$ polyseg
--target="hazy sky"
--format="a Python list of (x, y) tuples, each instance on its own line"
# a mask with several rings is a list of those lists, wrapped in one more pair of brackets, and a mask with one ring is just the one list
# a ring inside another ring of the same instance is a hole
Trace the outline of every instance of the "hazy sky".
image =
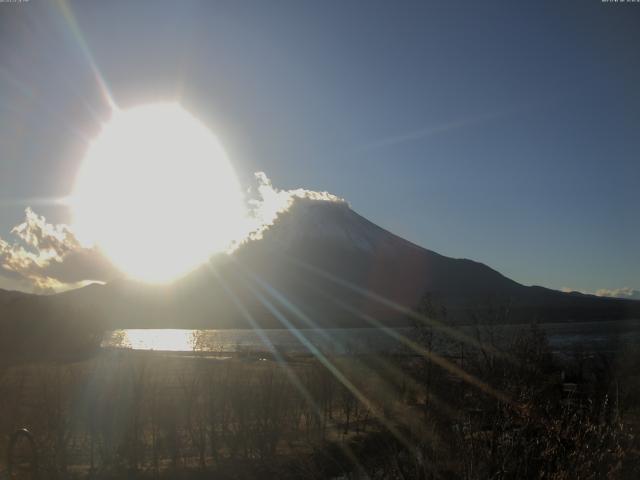
[[(640, 287), (640, 4), (602, 4), (600, 0), (512, 2), (298, 1), (176, 1), (45, 2), (31, 0), (23, 4), (0, 3), (0, 236), (8, 240), (10, 228), (23, 221), (27, 205), (53, 222), (69, 222), (67, 208), (50, 204), (50, 199), (69, 194), (85, 149), (108, 114), (91, 64), (96, 66), (120, 108), (157, 100), (177, 99), (219, 135), (243, 183), (257, 170), (265, 171), (277, 187), (327, 190), (347, 199), (357, 212), (397, 234), (439, 253), (482, 261), (521, 283), (594, 291), (601, 288)], [(11, 284), (0, 273), (0, 288)]]

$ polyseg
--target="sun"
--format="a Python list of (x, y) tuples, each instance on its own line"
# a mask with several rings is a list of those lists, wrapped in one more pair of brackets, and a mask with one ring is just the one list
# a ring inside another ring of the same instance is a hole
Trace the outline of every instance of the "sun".
[(184, 275), (210, 258), (212, 254), (224, 251), (238, 235), (245, 215), (243, 198), (236, 175), (222, 147), (216, 138), (205, 126), (179, 105), (166, 103), (141, 106), (127, 110), (116, 110), (109, 121), (89, 147), (77, 176), (74, 191), (71, 198), (75, 228), (81, 241), (96, 243), (116, 266), (133, 278), (150, 282), (167, 282)]

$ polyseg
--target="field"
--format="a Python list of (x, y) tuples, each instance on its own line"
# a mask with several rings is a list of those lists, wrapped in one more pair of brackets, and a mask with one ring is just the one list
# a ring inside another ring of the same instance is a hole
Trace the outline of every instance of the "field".
[(634, 356), (612, 358), (575, 353), (571, 362), (561, 365), (552, 357), (544, 333), (534, 327), (526, 328), (507, 345), (496, 345), (486, 336), (478, 349), (457, 357), (441, 357), (432, 352), (433, 332), (418, 329), (414, 337), (423, 349), (421, 355), (409, 355), (314, 356), (266, 357), (254, 351), (224, 359), (204, 356), (106, 350), (91, 358), (73, 362), (38, 362), (3, 367), (0, 373), (0, 459), (6, 459), (9, 435), (17, 428), (27, 426), (35, 437), (40, 478), (199, 478), (213, 474), (217, 478), (638, 478), (638, 444), (634, 434), (637, 423), (640, 380)]

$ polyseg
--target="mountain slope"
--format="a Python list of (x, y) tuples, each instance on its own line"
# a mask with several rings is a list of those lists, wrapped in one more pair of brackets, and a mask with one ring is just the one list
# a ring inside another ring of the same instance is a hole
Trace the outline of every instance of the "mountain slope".
[[(290, 298), (303, 299), (299, 303), (318, 318), (335, 325), (359, 323), (352, 315), (344, 316), (345, 308), (332, 309), (336, 302), (346, 303), (389, 324), (407, 323), (407, 316), (403, 309), (390, 308), (381, 303), (379, 296), (405, 309), (415, 307), (426, 293), (430, 293), (435, 301), (446, 304), (453, 321), (470, 321), (470, 313), (507, 305), (511, 308), (511, 321), (518, 322), (534, 320), (562, 321), (595, 318), (618, 318), (639, 315), (640, 303), (585, 295), (567, 294), (539, 287), (525, 287), (485, 265), (468, 259), (452, 259), (415, 245), (375, 225), (351, 210), (345, 203), (299, 201), (265, 235), (263, 240), (238, 253), (238, 258)], [(317, 288), (325, 289), (330, 295), (328, 299), (317, 295)]]

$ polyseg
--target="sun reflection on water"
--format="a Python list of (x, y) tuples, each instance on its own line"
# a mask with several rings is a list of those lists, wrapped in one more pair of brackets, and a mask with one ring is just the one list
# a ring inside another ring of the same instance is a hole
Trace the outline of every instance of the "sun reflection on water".
[(129, 329), (127, 330), (118, 332), (117, 346), (137, 350), (181, 351), (180, 352), (193, 350), (197, 340), (193, 330), (175, 329), (159, 329), (155, 330), (145, 329)]

